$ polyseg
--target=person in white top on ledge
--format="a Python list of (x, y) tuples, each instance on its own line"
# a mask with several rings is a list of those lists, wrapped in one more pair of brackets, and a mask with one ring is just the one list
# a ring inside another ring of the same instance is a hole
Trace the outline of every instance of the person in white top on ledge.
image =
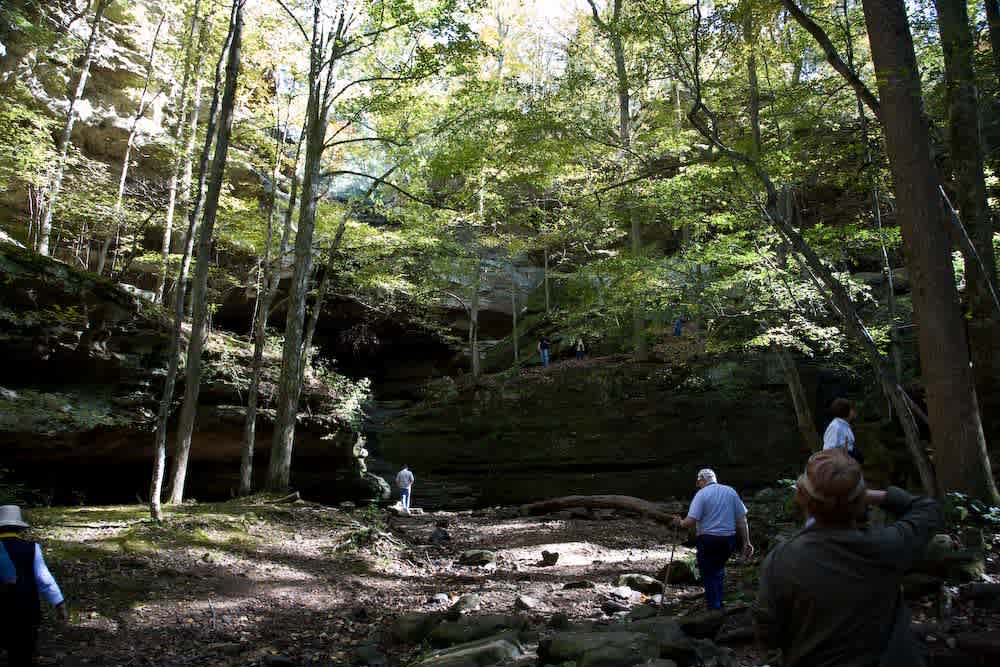
[(396, 486), (400, 489), (401, 503), (404, 511), (408, 514), (410, 510), (411, 490), (414, 481), (414, 474), (409, 470), (406, 464), (398, 473), (396, 477)]
[(857, 446), (851, 424), (857, 414), (852, 402), (844, 398), (837, 398), (831, 403), (830, 410), (834, 417), (824, 432), (823, 441), (823, 450), (842, 448), (861, 465), (865, 459)]

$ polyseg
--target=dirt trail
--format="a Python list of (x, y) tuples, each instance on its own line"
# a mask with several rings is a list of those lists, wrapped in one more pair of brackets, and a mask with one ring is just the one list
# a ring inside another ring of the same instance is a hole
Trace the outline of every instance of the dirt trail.
[[(381, 510), (343, 510), (318, 506), (229, 503), (185, 506), (174, 510), (162, 527), (147, 521), (142, 507), (34, 510), (28, 517), (74, 613), (70, 624), (59, 628), (47, 619), (40, 640), (41, 665), (176, 666), (351, 665), (360, 645), (384, 657), (389, 665), (407, 665), (425, 649), (392, 643), (388, 630), (401, 612), (444, 610), (464, 594), (477, 593), (480, 613), (522, 613), (540, 628), (558, 611), (573, 619), (606, 619), (602, 606), (610, 600), (627, 605), (650, 601), (638, 592), (625, 601), (615, 579), (626, 572), (654, 575), (667, 561), (677, 535), (670, 527), (608, 511), (562, 513), (554, 516), (522, 517), (504, 509), (393, 518)], [(753, 599), (756, 563), (735, 563), (728, 569), (727, 600), (735, 608)], [(699, 587), (671, 586), (666, 601), (670, 615), (703, 609)], [(484, 566), (458, 565), (461, 554), (473, 548), (493, 551), (496, 560)], [(763, 665), (763, 657), (751, 645), (735, 646), (740, 665)], [(978, 628), (997, 627), (996, 615), (980, 614), (972, 619)], [(560, 553), (556, 566), (540, 565), (542, 550)], [(682, 545), (676, 548), (677, 561), (692, 560), (692, 549)], [(536, 608), (516, 609), (518, 596), (534, 598)], [(916, 603), (918, 622), (932, 609), (930, 601)], [(988, 569), (996, 573), (997, 559), (991, 556)], [(438, 543), (442, 528), (451, 538)]]

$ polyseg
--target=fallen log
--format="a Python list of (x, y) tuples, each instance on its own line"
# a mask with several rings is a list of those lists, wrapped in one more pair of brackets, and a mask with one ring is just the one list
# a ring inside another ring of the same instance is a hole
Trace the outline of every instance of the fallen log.
[(608, 509), (634, 512), (659, 522), (673, 525), (675, 515), (665, 511), (655, 504), (639, 498), (620, 495), (594, 495), (590, 496), (577, 495), (556, 498), (523, 505), (521, 511), (523, 515), (544, 514), (575, 508), (596, 509)]

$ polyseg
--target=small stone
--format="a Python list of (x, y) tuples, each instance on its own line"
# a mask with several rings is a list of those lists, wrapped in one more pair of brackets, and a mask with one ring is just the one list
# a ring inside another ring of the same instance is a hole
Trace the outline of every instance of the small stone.
[(569, 619), (567, 614), (563, 612), (557, 612), (549, 619), (548, 624), (549, 627), (555, 629), (565, 629), (569, 627)]
[(18, 400), (19, 396), (15, 391), (0, 387), (0, 398), (10, 401), (14, 401)]
[(612, 596), (624, 600), (631, 600), (639, 597), (639, 593), (627, 586), (618, 586), (611, 589), (610, 594)]
[(465, 613), (478, 610), (481, 605), (481, 599), (479, 595), (474, 593), (469, 593), (461, 596), (449, 609), (449, 615), (453, 617)]
[(266, 656), (263, 660), (263, 665), (270, 667), (298, 667), (299, 663), (292, 659), (285, 656), (277, 655), (270, 656)]
[(443, 528), (438, 527), (430, 534), (429, 541), (433, 544), (439, 544), (451, 540), (451, 536), (449, 532)]
[(442, 606), (450, 604), (451, 600), (449, 596), (444, 593), (439, 593), (434, 595), (428, 599), (428, 603)]
[(483, 566), (495, 562), (496, 558), (496, 554), (492, 551), (480, 549), (466, 550), (460, 556), (458, 564), (468, 566)]
[(427, 637), (437, 624), (443, 620), (441, 614), (431, 614), (416, 612), (408, 612), (398, 617), (394, 623), (391, 631), (394, 638), (402, 644), (415, 644)]
[(628, 612), (630, 608), (629, 606), (618, 601), (612, 600), (605, 600), (600, 607), (602, 611), (609, 616), (612, 616), (618, 613)]
[(568, 582), (562, 587), (566, 590), (583, 589), (593, 589), (597, 585), (590, 581), (586, 580), (580, 580), (582, 581)]
[(352, 665), (360, 667), (385, 667), (388, 661), (385, 655), (380, 651), (376, 645), (370, 644), (364, 644), (354, 648), (352, 652)]
[(537, 609), (541, 606), (541, 602), (537, 599), (529, 596), (518, 596), (515, 600), (514, 605), (515, 609), (523, 611), (532, 611)]
[(553, 566), (559, 561), (560, 554), (556, 552), (550, 552), (544, 549), (542, 552), (541, 566)]
[(348, 510), (352, 510), (356, 508), (355, 502), (347, 501), (339, 503), (338, 507), (342, 509)]

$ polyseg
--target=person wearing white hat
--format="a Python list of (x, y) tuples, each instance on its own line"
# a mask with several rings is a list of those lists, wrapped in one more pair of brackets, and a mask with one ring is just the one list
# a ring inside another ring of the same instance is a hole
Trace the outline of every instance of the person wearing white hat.
[(0, 646), (7, 651), (8, 663), (11, 667), (29, 666), (33, 664), (38, 631), (41, 619), (41, 609), (40, 598), (44, 597), (55, 608), (60, 619), (67, 620), (68, 614), (62, 592), (45, 563), (40, 545), (22, 538), (21, 533), (30, 526), (23, 519), (21, 509), (15, 505), (0, 506), (0, 541), (15, 570), (16, 578), (11, 595), (7, 595), (0, 613)]

